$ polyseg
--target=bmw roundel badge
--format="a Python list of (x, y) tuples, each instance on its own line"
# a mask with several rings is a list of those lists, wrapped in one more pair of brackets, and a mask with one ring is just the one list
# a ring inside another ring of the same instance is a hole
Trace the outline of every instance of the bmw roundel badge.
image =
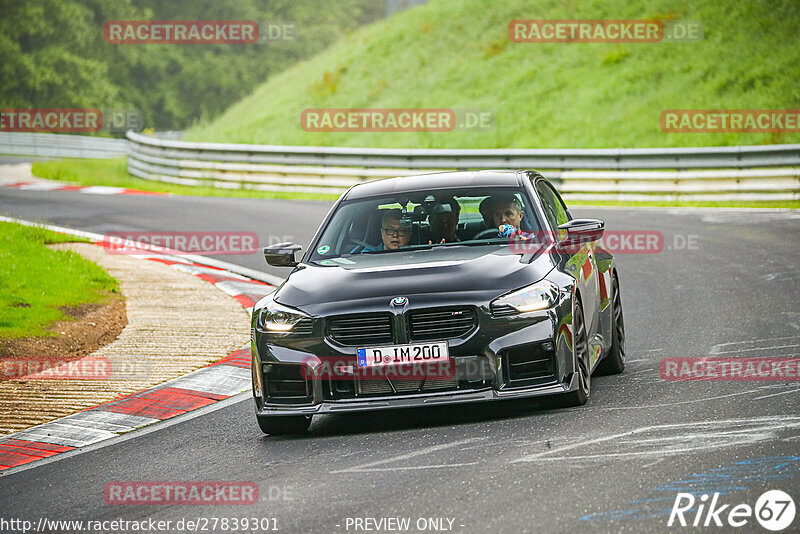
[(394, 306), (404, 306), (408, 301), (406, 297), (399, 296), (392, 299), (391, 304)]

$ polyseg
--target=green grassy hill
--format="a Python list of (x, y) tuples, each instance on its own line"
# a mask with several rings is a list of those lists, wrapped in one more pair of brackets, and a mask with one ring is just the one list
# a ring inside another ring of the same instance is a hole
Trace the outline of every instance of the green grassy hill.
[[(636, 147), (757, 144), (800, 142), (800, 133), (663, 133), (658, 120), (663, 109), (773, 109), (800, 108), (800, 49), (797, 32), (800, 27), (800, 4), (796, 0), (747, 2), (667, 0), (434, 0), (424, 5), (359, 30), (321, 54), (271, 78), (212, 122), (187, 131), (186, 139), (225, 142), (337, 146), (502, 148), (507, 147)], [(300, 114), (304, 109), (321, 107), (468, 108), (493, 111), (497, 127), (485, 132), (413, 133), (312, 133), (300, 129)], [(542, 44), (508, 42), (508, 22), (515, 19), (626, 19), (697, 20), (703, 23), (704, 39), (696, 42), (615, 44)]]

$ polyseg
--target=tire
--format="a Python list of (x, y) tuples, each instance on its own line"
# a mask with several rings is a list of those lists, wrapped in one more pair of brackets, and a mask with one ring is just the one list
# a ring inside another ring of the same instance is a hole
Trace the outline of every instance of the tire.
[(312, 416), (307, 416), (303, 415), (297, 416), (257, 416), (258, 424), (260, 428), (265, 434), (274, 435), (289, 435), (306, 433), (312, 421)]
[(598, 374), (609, 375), (623, 373), (625, 366), (625, 334), (624, 319), (618, 280), (614, 275), (612, 283), (613, 294), (612, 301), (612, 343), (607, 355), (600, 363), (597, 368)]
[(573, 315), (573, 351), (576, 361), (576, 372), (578, 375), (578, 388), (574, 391), (564, 394), (559, 395), (557, 404), (562, 407), (575, 407), (584, 405), (589, 400), (591, 389), (591, 375), (589, 367), (589, 353), (587, 337), (580, 302), (576, 300)]

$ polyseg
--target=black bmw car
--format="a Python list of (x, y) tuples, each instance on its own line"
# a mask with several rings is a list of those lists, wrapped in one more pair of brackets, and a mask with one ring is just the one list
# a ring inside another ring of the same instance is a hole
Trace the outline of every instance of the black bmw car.
[(294, 267), (283, 285), (255, 305), (252, 317), (252, 374), (257, 420), (268, 435), (307, 431), (314, 414), (424, 406), (556, 395), (563, 405), (582, 405), (589, 399), (593, 372), (618, 373), (624, 370), (625, 334), (617, 268), (614, 258), (600, 243), (605, 223), (592, 219), (573, 219), (555, 188), (535, 171), (481, 171), (439, 173), (383, 180), (352, 186), (332, 207), (301, 259), (295, 259), (300, 246), (287, 242), (264, 249), (269, 265)]

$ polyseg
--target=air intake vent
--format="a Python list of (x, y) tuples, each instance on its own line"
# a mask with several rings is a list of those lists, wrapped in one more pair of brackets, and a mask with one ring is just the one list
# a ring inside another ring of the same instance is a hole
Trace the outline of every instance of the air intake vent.
[(311, 402), (312, 394), (312, 389), (310, 381), (304, 377), (301, 369), (301, 365), (289, 364), (285, 364), (263, 363), (263, 373), (265, 385), (265, 396), (269, 402), (293, 402), (298, 403)]
[(518, 314), (518, 311), (509, 304), (502, 305), (491, 305), (491, 311), (492, 315), (496, 317), (501, 317), (510, 316)]
[(420, 310), (411, 312), (410, 319), (410, 331), (411, 339), (415, 341), (442, 340), (466, 336), (476, 325), (476, 316), (474, 308), (467, 307), (430, 310)]
[(392, 394), (393, 390), (387, 379), (383, 378), (378, 378), (374, 379), (365, 379), (356, 382), (356, 393), (359, 395)]
[(393, 342), (391, 316), (387, 314), (365, 314), (361, 315), (341, 316), (330, 319), (328, 329), (328, 337), (341, 345), (361, 347)]
[(289, 332), (290, 335), (299, 336), (306, 336), (311, 335), (313, 327), (313, 320), (309, 318), (303, 318), (298, 321)]
[(507, 351), (505, 355), (508, 363), (508, 379), (513, 380), (528, 379), (549, 377), (555, 374), (555, 356), (550, 342), (542, 344), (538, 343), (517, 346)]

